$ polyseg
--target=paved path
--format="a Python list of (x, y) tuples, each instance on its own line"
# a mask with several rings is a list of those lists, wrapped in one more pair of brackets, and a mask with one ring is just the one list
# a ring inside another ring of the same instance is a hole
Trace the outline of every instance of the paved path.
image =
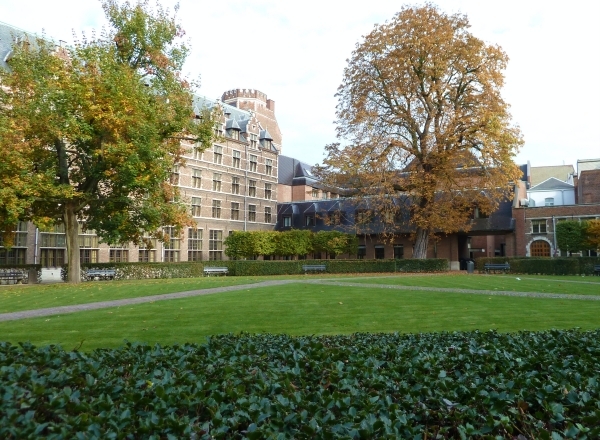
[(305, 280), (275, 280), (256, 283), (197, 290), (116, 300), (64, 306), (31, 310), (0, 314), (0, 322), (55, 315), (59, 315), (84, 311), (140, 304), (166, 300), (199, 296), (234, 291), (301, 283), (377, 289), (442, 292), (497, 296), (532, 297), (538, 298), (595, 301), (600, 301), (600, 295), (584, 295), (531, 292), (522, 292), (491, 290), (482, 290), (451, 288), (423, 287), (346, 282), (328, 279), (309, 279)]

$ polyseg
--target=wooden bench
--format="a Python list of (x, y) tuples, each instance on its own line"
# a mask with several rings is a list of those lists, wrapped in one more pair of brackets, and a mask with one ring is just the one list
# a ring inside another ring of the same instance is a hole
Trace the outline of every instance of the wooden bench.
[(205, 267), (204, 269), (204, 273), (207, 277), (213, 274), (219, 275), (220, 274), (227, 275), (228, 273), (228, 268), (226, 267)]
[(326, 271), (326, 265), (324, 264), (320, 265), (303, 265), (302, 267), (305, 274), (310, 271)]
[(25, 275), (20, 271), (14, 270), (11, 270), (7, 271), (0, 271), (0, 281), (6, 281), (6, 284), (11, 284), (11, 281), (15, 283), (16, 284), (21, 284), (25, 278)]
[(113, 280), (116, 275), (116, 269), (89, 269), (85, 272), (87, 280), (96, 280), (94, 279), (103, 280), (109, 280), (107, 279)]
[(595, 265), (594, 268), (594, 275), (596, 275), (596, 274), (600, 276), (600, 265)]
[(510, 270), (510, 265), (507, 263), (487, 263), (485, 264), (484, 265), (484, 269), (486, 273), (490, 271), (494, 271), (495, 272), (500, 270), (501, 271), (506, 272)]

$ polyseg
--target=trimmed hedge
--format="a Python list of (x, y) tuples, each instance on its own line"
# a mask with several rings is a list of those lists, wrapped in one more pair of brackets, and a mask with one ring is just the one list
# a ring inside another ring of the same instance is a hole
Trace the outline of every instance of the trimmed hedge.
[(510, 273), (529, 274), (558, 275), (593, 275), (594, 271), (594, 266), (600, 264), (600, 258), (596, 257), (578, 257), (544, 258), (516, 257), (511, 258), (505, 257), (495, 257), (493, 258), (480, 258), (476, 260), (476, 268), (480, 271), (484, 271), (484, 264), (489, 263), (510, 263)]
[(13, 264), (9, 265), (0, 265), (0, 271), (11, 270), (17, 270), (22, 272), (24, 276), (23, 283), (26, 284), (29, 282), (29, 272), (31, 269), (35, 269), (37, 273), (37, 282), (39, 283), (41, 280), (41, 272), (42, 268), (41, 264)]
[(130, 438), (177, 439), (466, 439), (600, 439), (600, 373), (597, 366), (600, 355), (600, 331), (555, 331), (502, 334), (492, 331), (419, 334), (357, 334), (346, 336), (228, 335), (211, 338), (203, 345), (148, 346), (134, 343), (118, 349), (100, 349), (88, 354), (49, 346), (37, 349), (29, 344), (0, 343), (0, 439), (50, 438), (55, 439), (123, 439)]
[(391, 260), (322, 260), (280, 260), (270, 261), (244, 260), (210, 261), (204, 262), (205, 267), (216, 266), (229, 268), (229, 274), (236, 276), (281, 275), (291, 275), (304, 274), (302, 265), (326, 265), (325, 273), (383, 273), (406, 272), (443, 272), (448, 270), (448, 261), (444, 259), (431, 259), (423, 260), (413, 259)]
[[(82, 280), (85, 280), (85, 271), (89, 269), (116, 269), (116, 274), (115, 279), (121, 280), (128, 279), (149, 279), (184, 278), (203, 277), (203, 264), (196, 262), (164, 263), (116, 263), (81, 263), (81, 272)], [(61, 276), (63, 280), (67, 280), (68, 266), (64, 265), (62, 269)]]
[[(444, 259), (428, 259), (424, 260), (414, 259), (390, 260), (339, 260), (232, 260), (168, 263), (89, 263), (81, 264), (82, 279), (85, 279), (85, 271), (89, 269), (116, 269), (116, 279), (186, 278), (202, 277), (204, 267), (227, 267), (231, 276), (291, 275), (303, 274), (302, 265), (326, 264), (326, 273), (383, 273), (406, 272), (443, 272), (448, 270), (448, 261)], [(68, 267), (64, 266), (61, 273), (63, 280), (67, 279)]]

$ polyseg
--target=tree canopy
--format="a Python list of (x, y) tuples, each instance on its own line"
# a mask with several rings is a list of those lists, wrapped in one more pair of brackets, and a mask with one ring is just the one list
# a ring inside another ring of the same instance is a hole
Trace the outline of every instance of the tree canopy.
[(575, 220), (564, 220), (566, 221), (561, 221), (556, 224), (556, 237), (557, 247), (562, 251), (570, 253), (584, 250), (588, 245), (586, 242), (586, 223)]
[(83, 221), (87, 229), (94, 230), (102, 240), (110, 243), (141, 242), (146, 234), (164, 239), (158, 228), (166, 224), (180, 228), (189, 221), (186, 208), (179, 200), (177, 188), (169, 184), (168, 177), (174, 166), (183, 162), (184, 148), (180, 141), (186, 140), (202, 150), (211, 144), (213, 123), (208, 111), (199, 119), (194, 117), (192, 106), (192, 85), (180, 73), (189, 49), (180, 41), (184, 33), (172, 13), (158, 6), (152, 11), (145, 2), (119, 4), (114, 0), (103, 0), (103, 7), (110, 25), (101, 35), (83, 38), (69, 48), (58, 48), (44, 38), (15, 46), (7, 71), (0, 71), (0, 155), (0, 226), (8, 238), (17, 220), (31, 220), (42, 226), (60, 222), (65, 224), (70, 281), (79, 282), (78, 221)]
[(337, 135), (345, 144), (336, 143), (326, 147), (327, 157), (318, 173), (328, 185), (352, 189), (357, 201), (368, 199), (369, 210), (382, 213), (387, 235), (397, 231), (396, 219), (404, 217), (400, 211), (409, 210), (411, 222), (416, 232), (414, 258), (425, 258), (430, 235), (437, 232), (448, 233), (468, 229), (474, 208), (485, 214), (493, 213), (501, 199), (508, 196), (521, 173), (512, 160), (522, 142), (519, 128), (512, 125), (508, 104), (502, 99), (503, 74), (508, 58), (500, 47), (484, 43), (468, 31), (469, 23), (465, 15), (447, 15), (431, 4), (420, 7), (405, 7), (390, 21), (376, 27), (355, 48), (344, 71), (343, 80), (337, 91)]

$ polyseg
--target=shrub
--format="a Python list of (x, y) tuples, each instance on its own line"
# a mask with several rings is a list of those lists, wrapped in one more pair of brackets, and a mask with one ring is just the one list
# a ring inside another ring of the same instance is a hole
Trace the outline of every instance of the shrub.
[(91, 353), (67, 352), (54, 345), (37, 349), (29, 344), (0, 343), (0, 438), (196, 438), (200, 439), (329, 438), (525, 438), (547, 439), (562, 438), (600, 438), (600, 376), (597, 365), (600, 354), (600, 331), (554, 331), (511, 334), (464, 332), (428, 334), (357, 334), (346, 336), (228, 335), (211, 338), (206, 345), (149, 346), (129, 343), (119, 349), (99, 349)]
[[(203, 276), (203, 267), (202, 263), (193, 262), (171, 263), (130, 263), (124, 262), (116, 263), (81, 263), (82, 280), (85, 280), (85, 272), (89, 269), (116, 269), (116, 274), (115, 279), (144, 279), (167, 278), (190, 278)], [(63, 280), (67, 280), (68, 266), (66, 265), (62, 267), (61, 276)]]
[(529, 274), (560, 275), (592, 275), (594, 272), (594, 265), (600, 264), (600, 258), (596, 257), (579, 257), (557, 258), (538, 258), (516, 257), (512, 258), (504, 257), (495, 257), (493, 258), (480, 258), (476, 260), (476, 268), (480, 271), (484, 271), (484, 263), (510, 263), (510, 273)]

